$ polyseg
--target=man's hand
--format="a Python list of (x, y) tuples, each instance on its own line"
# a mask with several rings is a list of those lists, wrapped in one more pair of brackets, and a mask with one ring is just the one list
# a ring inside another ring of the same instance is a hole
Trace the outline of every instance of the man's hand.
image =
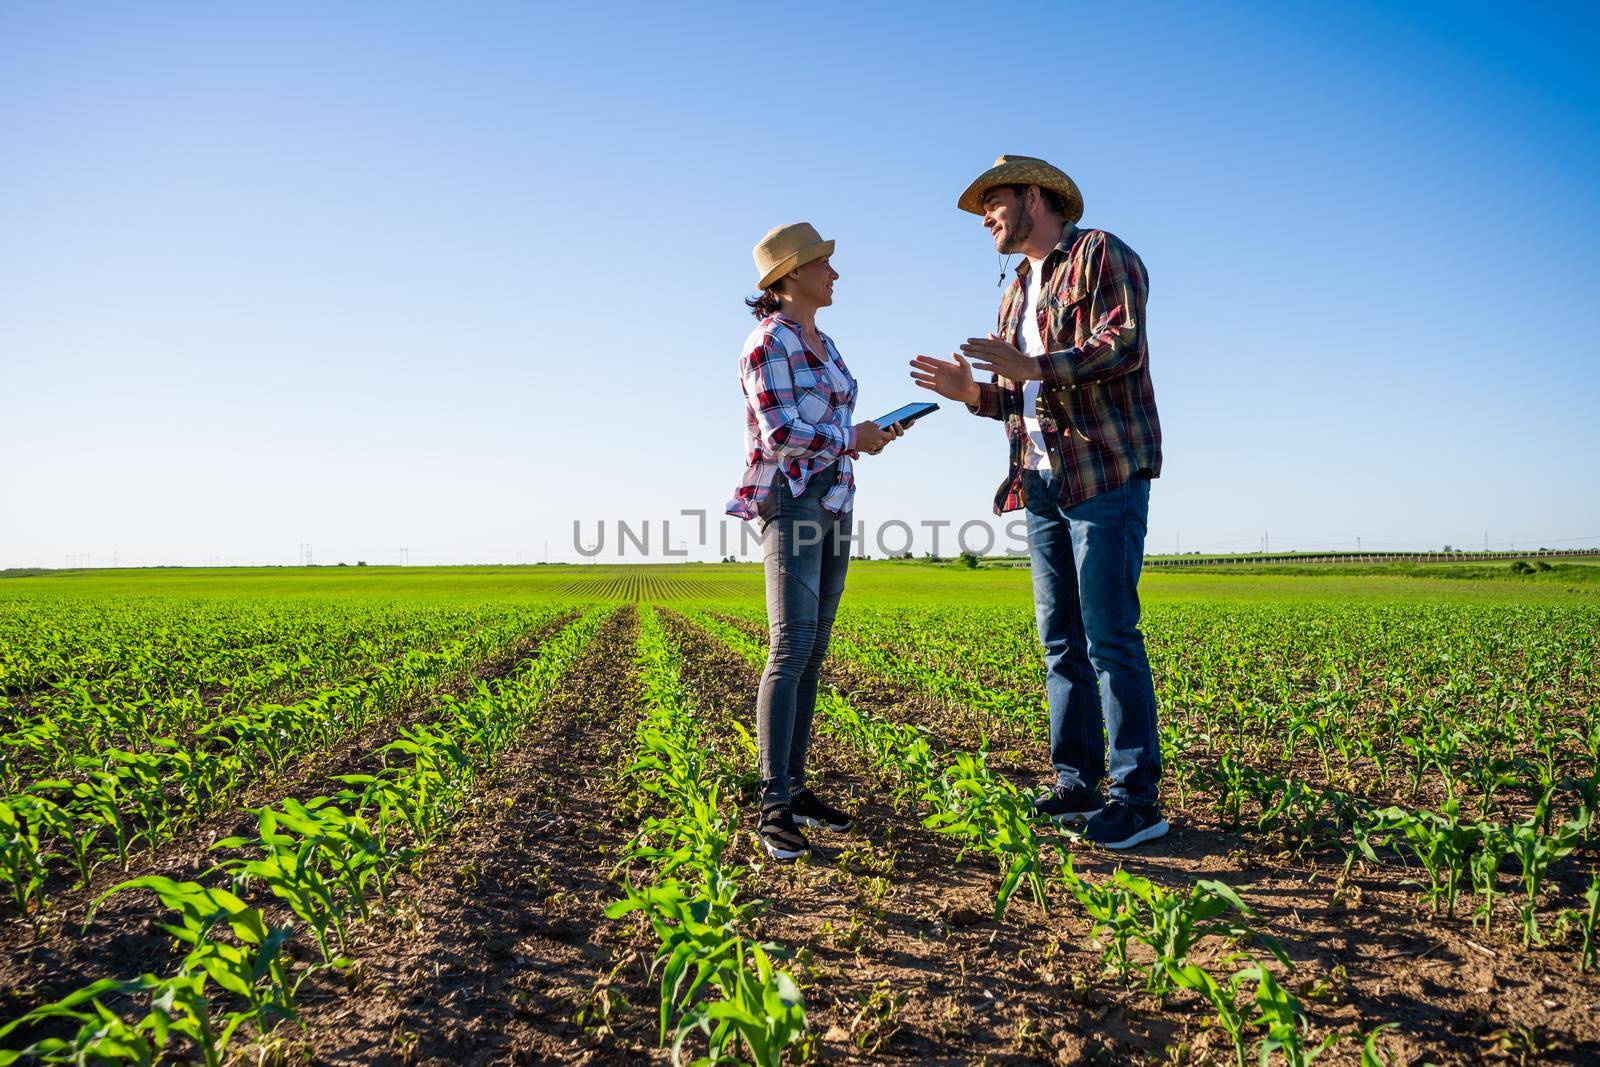
[(973, 366), (980, 370), (995, 372), (1013, 381), (1043, 380), (1043, 374), (1039, 359), (1024, 353), (991, 333), (987, 339), (971, 338), (960, 348), (971, 360)]
[(920, 354), (910, 362), (912, 379), (920, 387), (931, 390), (948, 399), (967, 404), (977, 404), (979, 399), (979, 389), (973, 378), (970, 365), (959, 353), (952, 353), (953, 362), (946, 362)]
[(859, 423), (855, 426), (856, 436), (856, 452), (860, 454), (877, 455), (887, 443), (902, 436), (905, 432), (905, 427), (898, 423), (891, 424), (887, 429), (880, 428), (876, 423), (869, 420)]

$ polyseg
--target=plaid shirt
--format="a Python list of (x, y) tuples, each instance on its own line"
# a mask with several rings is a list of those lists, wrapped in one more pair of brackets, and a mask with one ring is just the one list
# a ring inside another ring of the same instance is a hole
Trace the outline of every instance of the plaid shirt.
[[(1148, 281), (1143, 261), (1114, 235), (1098, 230), (1068, 227), (1042, 264), (1046, 282), (1038, 307), (1038, 325), (1048, 353), (1040, 359), (1043, 374), (1037, 410), (1059, 504), (1065, 508), (1122, 485), (1140, 471), (1158, 477), (1161, 465), (1161, 435), (1148, 363), (1145, 316)], [(1026, 432), (1022, 419), (1023, 385), (996, 375), (991, 383), (979, 383), (980, 400), (969, 408), (979, 415), (1005, 421), (1010, 449), (1010, 470), (994, 499), (996, 515), (1023, 507), (1022, 477)], [(998, 320), (999, 336), (1021, 349), (1021, 322), (1026, 303), (1023, 279), (1032, 266), (1025, 258), (1002, 299)]]
[(855, 447), (855, 432), (851, 423), (858, 387), (829, 336), (819, 333), (826, 350), (821, 356), (806, 346), (801, 325), (780, 312), (762, 320), (745, 343), (738, 367), (746, 403), (746, 470), (725, 512), (745, 520), (754, 518), (778, 471), (783, 473), (794, 496), (802, 495), (811, 477), (838, 462), (838, 481), (822, 499), (823, 507), (838, 514), (850, 510), (855, 492), (851, 460)]

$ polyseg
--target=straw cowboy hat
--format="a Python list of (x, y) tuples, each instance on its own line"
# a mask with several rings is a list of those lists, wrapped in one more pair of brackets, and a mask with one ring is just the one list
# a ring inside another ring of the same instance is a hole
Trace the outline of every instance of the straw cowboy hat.
[(1041, 159), (1018, 155), (1002, 155), (997, 158), (993, 167), (973, 181), (957, 200), (960, 209), (980, 216), (984, 214), (982, 200), (989, 189), (1005, 185), (1035, 185), (1061, 194), (1066, 206), (1066, 223), (1076, 224), (1083, 215), (1083, 200), (1078, 187), (1067, 174)]
[(817, 231), (810, 223), (798, 222), (771, 229), (754, 248), (753, 255), (759, 278), (756, 288), (765, 290), (781, 277), (800, 266), (832, 254), (836, 243), (832, 240), (823, 241)]

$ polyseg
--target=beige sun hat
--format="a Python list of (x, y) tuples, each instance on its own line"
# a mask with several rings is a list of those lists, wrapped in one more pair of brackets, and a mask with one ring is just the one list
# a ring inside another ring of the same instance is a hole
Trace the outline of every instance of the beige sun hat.
[(983, 215), (982, 199), (988, 190), (997, 186), (1016, 184), (1037, 186), (1054, 191), (1062, 196), (1067, 208), (1066, 220), (1068, 224), (1076, 224), (1083, 215), (1083, 200), (1078, 187), (1067, 174), (1045, 161), (1034, 157), (1002, 154), (998, 157), (992, 167), (969, 185), (958, 200), (958, 208), (973, 214)]
[(759, 278), (756, 288), (765, 290), (779, 278), (800, 266), (832, 254), (836, 243), (832, 240), (823, 240), (817, 230), (809, 223), (797, 222), (771, 229), (754, 248), (753, 255)]

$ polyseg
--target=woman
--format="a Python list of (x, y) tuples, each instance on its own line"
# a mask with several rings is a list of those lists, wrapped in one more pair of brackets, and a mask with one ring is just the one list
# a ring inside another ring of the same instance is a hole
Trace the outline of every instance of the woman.
[(810, 851), (799, 825), (846, 831), (853, 821), (805, 787), (805, 766), (818, 681), (848, 565), (854, 485), (851, 461), (862, 453), (875, 454), (904, 431), (898, 424), (886, 430), (869, 421), (850, 424), (858, 388), (832, 341), (815, 327), (816, 310), (831, 305), (836, 273), (828, 262), (835, 242), (822, 240), (810, 223), (796, 223), (771, 230), (753, 250), (761, 295), (745, 302), (760, 322), (745, 344), (739, 365), (747, 420), (747, 469), (726, 512), (761, 524), (770, 633), (769, 658), (760, 683), (757, 717), (762, 808), (758, 834), (770, 857), (792, 860)]

